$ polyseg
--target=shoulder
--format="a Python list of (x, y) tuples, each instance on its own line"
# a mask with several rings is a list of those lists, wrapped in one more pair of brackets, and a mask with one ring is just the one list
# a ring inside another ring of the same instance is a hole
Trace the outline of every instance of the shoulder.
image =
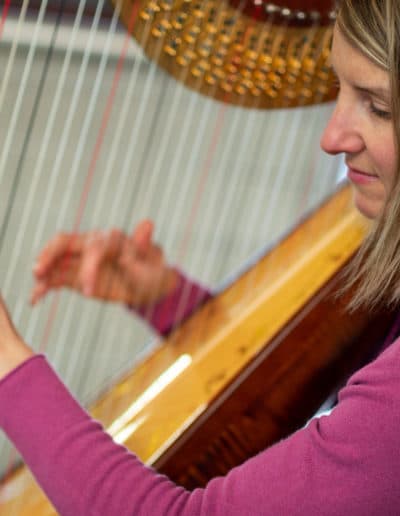
[(339, 394), (339, 402), (355, 395), (362, 395), (369, 399), (371, 403), (384, 403), (389, 407), (398, 406), (400, 399), (400, 336), (375, 359), (352, 375), (345, 387)]
[(397, 339), (374, 360), (353, 374), (344, 388), (340, 391), (337, 404), (330, 417), (315, 424), (314, 430), (320, 436), (325, 433), (329, 436), (330, 450), (336, 450), (340, 455), (345, 453), (353, 464), (354, 472), (357, 468), (356, 463), (363, 471), (368, 471), (370, 480), (375, 479), (376, 487), (380, 486), (380, 482), (384, 477), (388, 482), (390, 477), (400, 475), (400, 452), (399, 439), (400, 417), (400, 339)]

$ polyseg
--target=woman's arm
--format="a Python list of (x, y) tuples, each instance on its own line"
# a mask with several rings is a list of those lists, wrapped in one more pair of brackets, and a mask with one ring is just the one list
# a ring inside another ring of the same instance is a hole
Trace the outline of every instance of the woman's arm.
[(114, 443), (97, 422), (93, 421), (74, 400), (42, 357), (36, 356), (25, 361), (0, 382), (0, 425), (16, 445), (59, 513), (64, 516), (125, 516), (130, 515), (179, 516), (252, 516), (267, 515), (314, 516), (373, 515), (398, 516), (398, 480), (400, 473), (400, 448), (398, 444), (398, 429), (400, 425), (400, 382), (399, 378), (400, 356), (400, 342), (396, 342), (373, 363), (356, 373), (340, 395), (338, 404), (331, 415), (314, 420), (305, 428), (234, 469), (226, 477), (213, 479), (205, 489), (197, 489), (190, 493), (144, 465), (123, 447)]

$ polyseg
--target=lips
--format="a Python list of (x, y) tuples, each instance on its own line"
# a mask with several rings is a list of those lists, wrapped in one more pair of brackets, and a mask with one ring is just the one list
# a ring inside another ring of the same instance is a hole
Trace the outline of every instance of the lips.
[(351, 167), (348, 167), (347, 178), (353, 183), (363, 185), (372, 183), (377, 181), (378, 180), (378, 176), (359, 170), (355, 169)]

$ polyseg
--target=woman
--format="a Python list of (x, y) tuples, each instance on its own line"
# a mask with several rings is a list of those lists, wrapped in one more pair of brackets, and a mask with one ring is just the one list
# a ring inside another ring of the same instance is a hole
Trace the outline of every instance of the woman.
[[(34, 356), (15, 331), (4, 307), (0, 313), (0, 424), (17, 446), (60, 514), (77, 516), (141, 514), (146, 515), (335, 515), (394, 515), (400, 513), (397, 480), (400, 475), (400, 454), (398, 440), (400, 421), (400, 339), (395, 340), (372, 362), (355, 373), (340, 393), (338, 404), (330, 415), (312, 420), (308, 426), (234, 469), (226, 477), (213, 479), (205, 488), (189, 493), (141, 464), (137, 458), (113, 442), (73, 399), (41, 356)], [(344, 152), (354, 190), (354, 203), (365, 216), (376, 220), (376, 227), (365, 247), (369, 253), (356, 303), (394, 302), (398, 300), (398, 258), (400, 189), (398, 175), (400, 72), (400, 6), (397, 0), (344, 0), (340, 2), (331, 58), (341, 87), (336, 109), (322, 139), (322, 148), (331, 153)], [(112, 245), (100, 246), (103, 250), (96, 265), (86, 264), (89, 271), (98, 271), (100, 261), (105, 271), (115, 250)], [(40, 261), (37, 271), (43, 282), (34, 295), (36, 300), (52, 284), (46, 282), (46, 266)], [(178, 276), (173, 274), (165, 282), (165, 293), (173, 292)], [(96, 294), (96, 281), (87, 287), (87, 293)], [(127, 265), (122, 259), (120, 272), (125, 274)], [(159, 292), (151, 292), (151, 300), (158, 299)], [(142, 292), (134, 304), (141, 307)], [(123, 241), (129, 249), (130, 238)]]

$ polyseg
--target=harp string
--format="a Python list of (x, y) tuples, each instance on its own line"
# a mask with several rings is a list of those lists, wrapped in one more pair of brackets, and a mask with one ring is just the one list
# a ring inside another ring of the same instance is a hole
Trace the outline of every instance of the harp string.
[[(8, 84), (9, 79), (17, 42), (22, 19), (24, 19), (27, 7), (29, 2), (25, 1), (22, 7), (16, 32), (15, 32), (10, 54), (4, 74), (2, 74), (3, 78), (0, 91), (0, 112), (2, 111), (4, 99), (4, 94)], [(2, 453), (2, 457), (6, 457), (4, 472), (8, 473), (16, 460), (16, 451), (5, 440), (1, 444), (1, 451), (5, 450), (6, 453)], [(3, 7), (0, 22), (0, 43), (3, 37), (4, 28), (9, 11), (11, 1), (6, 1)], [(0, 483), (2, 486), (3, 479)], [(0, 178), (1, 176), (1, 169), (0, 171)], [(8, 449), (8, 455), (6, 454)]]
[[(179, 210), (176, 210), (176, 213), (179, 213)], [(215, 148), (214, 151), (215, 153)], [(138, 125), (137, 124), (137, 126), (138, 126)], [(165, 199), (165, 196), (164, 197)]]
[[(106, 355), (111, 355), (115, 352), (110, 348), (101, 348), (95, 355), (95, 360), (90, 360), (91, 364), (91, 370), (96, 369), (96, 363), (99, 364), (106, 357), (105, 362), (112, 357)], [(125, 177), (125, 181), (121, 181), (119, 190), (119, 194), (113, 203), (113, 209), (111, 213), (111, 218), (115, 220), (119, 206), (118, 199), (121, 199), (126, 188), (126, 180), (129, 176), (129, 173), (125, 174), (121, 174), (121, 178)], [(95, 340), (100, 336), (102, 329), (102, 308), (98, 312), (97, 322), (96, 326), (97, 330)], [(89, 385), (88, 376), (83, 372), (78, 388), (80, 390), (85, 390)], [(128, 208), (126, 211), (125, 220), (128, 221), (132, 215), (132, 203), (128, 203)], [(115, 328), (115, 331), (111, 341), (118, 341), (118, 328)], [(129, 231), (131, 224), (127, 223), (120, 226), (128, 231)], [(146, 155), (142, 155), (142, 162), (146, 159)], [(153, 118), (152, 124), (156, 123), (155, 116)], [(140, 176), (136, 182), (140, 184)], [(135, 188), (140, 185), (135, 184)], [(162, 101), (161, 97), (158, 102)], [(84, 328), (83, 333), (84, 335)]]
[[(2, 252), (5, 236), (8, 226), (10, 220), (12, 205), (15, 201), (16, 195), (21, 177), (23, 167), (26, 157), (27, 149), (31, 138), (34, 121), (37, 115), (39, 104), (43, 94), (44, 84), (48, 73), (54, 45), (50, 44), (46, 54), (45, 61), (41, 74), (39, 83), (33, 103), (33, 108), (30, 115), (27, 129), (23, 143), (21, 152), (19, 156), (15, 173), (13, 177), (11, 188), (8, 198), (7, 204), (0, 231), (0, 253)], [(60, 7), (54, 26), (52, 37), (52, 43), (53, 43), (59, 27), (64, 8), (65, 1), (62, 0)], [(6, 462), (6, 476), (10, 472), (17, 455), (15, 450), (11, 448), (8, 455), (8, 459)], [(22, 99), (23, 94), (27, 83), (23, 80), (20, 87), (18, 99)], [(28, 59), (29, 65), (25, 70), (30, 70), (33, 59), (34, 51), (31, 60)], [(7, 291), (7, 285), (5, 285), (4, 290)], [(6, 77), (6, 84), (8, 81), (8, 77)], [(25, 15), (25, 11), (21, 14)], [(1, 27), (3, 29), (3, 21)], [(12, 58), (9, 62), (13, 62)]]
[[(120, 202), (122, 198), (122, 195), (127, 188), (126, 181), (129, 176), (129, 166), (131, 157), (128, 152), (125, 158), (125, 162), (126, 166), (124, 166), (122, 173), (118, 175), (122, 178), (120, 182), (121, 188), (118, 189), (117, 194), (113, 202), (114, 214), (115, 214), (120, 206)], [(121, 223), (123, 228), (128, 228), (128, 226), (131, 211), (132, 213), (133, 197), (131, 202), (128, 202), (128, 208), (125, 215), (121, 218), (126, 222)], [(79, 390), (84, 389), (88, 382), (88, 377), (83, 371), (78, 386)], [(148, 93), (147, 100), (141, 104), (142, 112), (144, 115), (152, 97)], [(97, 335), (99, 335), (101, 331), (101, 314), (102, 310), (99, 310), (98, 316)], [(106, 354), (106, 350), (101, 349), (101, 351), (96, 354), (97, 359)], [(150, 92), (150, 86), (153, 81), (150, 73), (147, 79), (149, 83), (149, 87), (146, 91)], [(135, 19), (136, 13), (133, 8), (132, 11), (131, 19)], [(135, 124), (135, 128), (140, 128), (141, 124), (136, 121)], [(135, 145), (130, 145), (129, 149), (135, 149)], [(142, 161), (146, 159), (146, 155), (142, 154)], [(138, 185), (136, 183), (134, 190), (135, 192)], [(131, 84), (134, 85), (136, 81), (131, 81)], [(153, 125), (155, 122), (155, 117), (153, 117)], [(141, 176), (139, 176), (138, 181), (140, 183)], [(150, 137), (152, 131), (150, 129), (149, 136)], [(96, 200), (95, 206), (99, 204)], [(117, 340), (117, 335), (115, 335), (115, 339)], [(154, 74), (154, 66), (152, 66)], [(134, 77), (133, 73), (130, 77)], [(132, 92), (135, 90), (132, 87)], [(93, 364), (91, 368), (93, 370)], [(139, 166), (140, 171), (141, 166)]]
[[(219, 182), (215, 182), (210, 197), (207, 197), (210, 206), (209, 213), (213, 212), (219, 200), (219, 192), (224, 191), (224, 201), (221, 207), (220, 213), (216, 222), (211, 242), (211, 248), (215, 250), (209, 254), (208, 258), (204, 263), (203, 273), (206, 277), (212, 266), (212, 260), (211, 256), (219, 252), (223, 238), (223, 229), (229, 216), (229, 210), (232, 209), (235, 193), (240, 189), (242, 166), (241, 160), (237, 159), (231, 171), (228, 186), (224, 186), (224, 179), (223, 174), (219, 174)], [(234, 155), (235, 144), (235, 136), (238, 132), (238, 127), (241, 121), (240, 116), (240, 108), (234, 112), (234, 119), (230, 122), (229, 137), (228, 135), (229, 144), (225, 143), (223, 146), (219, 162), (217, 169), (221, 171), (228, 168), (228, 164), (230, 156)], [(242, 143), (243, 155), (253, 154), (247, 150), (251, 147), (251, 140), (254, 135), (249, 129), (254, 122), (255, 111), (250, 111), (242, 131), (243, 135)], [(216, 141), (221, 130), (218, 126), (223, 120), (226, 114), (227, 104), (221, 104), (219, 111), (219, 119), (215, 131), (213, 147), (216, 145)], [(189, 231), (186, 231), (181, 251), (181, 256), (187, 251), (189, 236)], [(252, 108), (256, 109), (259, 103), (259, 99), (255, 97)], [(226, 92), (226, 97), (230, 94)], [(213, 155), (216, 151), (214, 147)], [(201, 255), (198, 251), (197, 256)], [(246, 40), (246, 34), (243, 39)]]
[[(50, 315), (46, 326), (46, 330), (41, 344), (41, 349), (43, 350), (47, 343), (48, 336), (51, 328), (52, 320), (54, 320), (55, 314), (57, 310), (58, 301), (58, 297), (57, 295), (55, 302), (54, 301), (50, 310)], [(87, 180), (86, 189), (82, 194), (83, 199), (81, 203), (81, 210), (82, 212), (82, 207), (85, 202), (85, 194), (87, 191), (87, 187), (89, 186)], [(52, 57), (51, 56), (53, 45), (50, 45), (48, 53), (48, 56)], [(62, 15), (62, 8), (58, 12), (58, 21), (59, 21)], [(39, 96), (44, 88), (39, 87), (37, 91)], [(92, 172), (94, 168), (94, 164), (96, 160), (94, 158), (90, 172)], [(77, 220), (79, 220), (82, 214), (78, 210)], [(21, 170), (21, 166), (17, 166), (17, 171)], [(58, 22), (55, 26), (55, 33), (58, 26)], [(36, 113), (34, 109), (34, 112), (32, 118), (34, 118)], [(49, 61), (49, 59), (46, 59), (46, 65)], [(80, 4), (84, 7), (84, 2)], [(31, 129), (31, 123), (28, 128)], [(21, 156), (25, 155), (24, 151)], [(112, 99), (112, 95), (110, 95), (110, 99)], [(108, 105), (109, 111), (110, 109), (110, 105)], [(28, 134), (30, 134), (30, 130), (28, 130)], [(8, 221), (8, 217), (6, 217), (6, 221)], [(37, 106), (38, 102), (34, 105)], [(103, 127), (106, 125), (104, 122)], [(42, 14), (45, 11), (41, 11)], [(115, 86), (116, 81), (114, 81)], [(64, 62), (67, 63), (67, 60)], [(101, 141), (101, 138), (98, 140)], [(43, 3), (42, 6), (44, 8)], [(100, 12), (100, 10), (97, 11)], [(115, 18), (116, 21), (116, 15)], [(54, 43), (54, 37), (53, 40)], [(47, 67), (44, 68), (47, 69)], [(90, 173), (89, 176), (90, 179)]]
[[(209, 176), (212, 162), (215, 158), (216, 154), (216, 149), (220, 142), (222, 130), (222, 126), (224, 125), (227, 108), (227, 104), (223, 103), (219, 108), (215, 126), (208, 151), (206, 157), (203, 167), (203, 173), (199, 183), (198, 192), (193, 206), (190, 212), (187, 224), (184, 231), (182, 243), (178, 253), (178, 262), (181, 262), (187, 250), (189, 235), (193, 226), (193, 219), (197, 216), (202, 193), (204, 192), (205, 184)], [(234, 126), (232, 125), (230, 129), (229, 138), (232, 143), (234, 132)], [(228, 153), (226, 146), (224, 154), (226, 158)], [(226, 93), (226, 101), (228, 101), (229, 93)], [(245, 32), (243, 39), (246, 40), (247, 35)], [(237, 115), (234, 123), (237, 123), (238, 118)]]
[[(81, 2), (78, 7), (77, 13), (69, 41), (62, 69), (57, 84), (47, 122), (39, 150), (38, 155), (34, 169), (26, 203), (26, 208), (23, 212), (15, 242), (15, 251), (10, 261), (10, 269), (6, 278), (5, 290), (7, 291), (10, 286), (11, 278), (15, 279), (15, 271), (19, 263), (17, 258), (23, 255), (22, 248), (23, 242), (27, 234), (27, 229), (34, 204), (40, 191), (40, 181), (45, 169), (44, 164), (46, 156), (48, 152), (57, 118), (56, 119), (59, 110), (73, 49), (77, 38), (77, 31), (81, 23), (83, 10), (86, 2)], [(52, 173), (50, 179), (44, 202), (42, 213), (42, 218), (39, 222), (36, 234), (37, 240), (43, 241), (43, 232), (44, 224), (49, 212), (49, 205), (57, 175), (58, 174)], [(42, 348), (46, 347), (47, 337), (42, 337)], [(28, 339), (31, 335), (31, 332), (35, 330), (35, 325), (32, 331), (28, 326)]]
[[(216, 120), (216, 127), (211, 130), (212, 135), (211, 140), (205, 161), (202, 166), (196, 189), (196, 195), (194, 201), (194, 205), (183, 233), (181, 244), (178, 244), (177, 263), (180, 263), (185, 255), (185, 242), (193, 227), (193, 218), (196, 213), (196, 205), (200, 200), (202, 196), (202, 192), (210, 167), (211, 162), (215, 155), (215, 146), (219, 138), (219, 128), (223, 120), (223, 112), (224, 108), (219, 108)], [(179, 203), (179, 200), (184, 200), (190, 184), (194, 178), (186, 174), (183, 181), (176, 175), (176, 181), (170, 181), (167, 185), (167, 191), (163, 193), (162, 199), (158, 212), (167, 211), (173, 195), (175, 183), (180, 182), (179, 186), (181, 193), (178, 200), (178, 206), (174, 205), (172, 225), (177, 221), (182, 220), (183, 210), (183, 203)], [(157, 164), (156, 169), (159, 173), (153, 173), (152, 177), (156, 180), (163, 167), (163, 158), (168, 150), (172, 132), (170, 129), (173, 123), (173, 119), (179, 116), (179, 107), (180, 99), (184, 91), (181, 85), (175, 90), (169, 118), (167, 124), (166, 137)], [(193, 119), (193, 114), (199, 99), (192, 97), (187, 115), (184, 120), (184, 125), (181, 132), (184, 136), (176, 150), (171, 168), (179, 171), (179, 163), (182, 159), (183, 153), (186, 147), (185, 142), (188, 137), (189, 131), (189, 127)], [(202, 116), (201, 131), (198, 131), (194, 144), (195, 150), (199, 146), (204, 136), (207, 125), (203, 123), (212, 116), (212, 106), (210, 103), (205, 112), (205, 117)], [(176, 320), (178, 320), (187, 302), (188, 288), (183, 290), (176, 314)], [(183, 67), (180, 78), (184, 81), (189, 72), (189, 67)], [(153, 307), (149, 307), (145, 314), (145, 318), (150, 319), (153, 313)], [(161, 56), (162, 48), (159, 41), (158, 48), (158, 54), (157, 59)], [(196, 156), (197, 152), (192, 152), (192, 156)], [(220, 5), (219, 13), (223, 12)], [(188, 168), (190, 171), (191, 166), (190, 162)], [(168, 240), (165, 247), (169, 246)], [(149, 191), (153, 191), (150, 187)]]
[[(74, 371), (75, 367), (73, 364), (73, 369)], [(80, 360), (82, 357), (83, 356), (80, 356)], [(85, 318), (82, 319), (85, 320)], [(82, 329), (82, 324), (81, 327)], [(114, 204), (116, 204), (115, 202)], [(82, 331), (84, 331), (83, 329)], [(81, 383), (80, 381), (79, 383)], [(78, 339), (79, 341), (79, 338)]]
[[(129, 157), (128, 156), (126, 161), (129, 163), (130, 159), (129, 161)], [(136, 124), (136, 127), (139, 127), (139, 124)], [(135, 147), (132, 146), (131, 148), (133, 149)], [(177, 106), (179, 105), (177, 104), (176, 104)], [(164, 197), (165, 199), (165, 196)]]
[[(39, 96), (41, 94), (42, 88), (43, 87), (39, 87), (37, 91)], [(53, 48), (52, 44), (49, 48), (48, 56), (50, 55), (51, 49)], [(42, 343), (42, 349), (44, 344), (46, 343), (46, 338), (45, 337)], [(30, 134), (31, 124), (29, 124), (28, 136)], [(20, 163), (17, 168), (18, 173), (21, 169)], [(62, 17), (62, 10), (60, 10), (58, 17), (59, 15), (59, 20), (61, 15)], [(9, 275), (8, 274), (7, 278), (11, 278), (13, 276)], [(49, 59), (46, 59), (46, 65), (49, 61)], [(35, 114), (35, 112), (34, 112), (32, 117), (30, 118), (34, 118)], [(21, 154), (22, 158), (25, 154), (24, 152)], [(6, 216), (6, 221), (8, 221), (8, 216)], [(24, 234), (21, 231), (20, 235)], [(35, 47), (31, 47), (32, 50)], [(37, 101), (35, 105), (36, 107), (37, 105)], [(58, 27), (58, 24), (55, 26)], [(24, 145), (24, 149), (26, 148)], [(40, 12), (43, 13), (43, 11)]]
[[(178, 93), (175, 89), (174, 101), (173, 106), (170, 111), (169, 119), (176, 118), (178, 113), (179, 100)], [(177, 147), (174, 162), (179, 163), (182, 153), (184, 149), (184, 142), (182, 139), (181, 145)], [(164, 203), (168, 208), (168, 200), (170, 196), (164, 194), (162, 198)], [(175, 207), (174, 212), (179, 220), (179, 214), (182, 214), (182, 209)], [(186, 123), (190, 123), (191, 118), (190, 115), (186, 117)], [(208, 117), (211, 113), (211, 105), (209, 105), (208, 112)], [(199, 133), (196, 140), (200, 143), (201, 137)], [(191, 102), (191, 106), (193, 106), (193, 103), (198, 101), (192, 98)], [(190, 177), (186, 175), (184, 180), (188, 181)], [(183, 134), (186, 134), (185, 128), (183, 128)], [(166, 134), (169, 135), (171, 131), (166, 131)], [(127, 219), (125, 227), (129, 223), (128, 219)], [(167, 145), (165, 145), (163, 149), (167, 149)], [(185, 197), (181, 193), (180, 198)], [(133, 203), (131, 201), (130, 205), (133, 207)], [(153, 173), (153, 178), (157, 175)], [(160, 211), (162, 212), (163, 208), (161, 207)], [(151, 187), (148, 191), (152, 191)], [(128, 217), (130, 211), (128, 209)], [(126, 161), (129, 163), (129, 159)], [(161, 160), (158, 161), (161, 163)], [(132, 145), (132, 149), (134, 148)], [(173, 166), (170, 168), (174, 168)]]
[[(104, 46), (104, 52), (101, 59), (94, 83), (91, 97), (83, 122), (80, 133), (79, 143), (75, 152), (71, 170), (68, 177), (68, 181), (56, 224), (58, 228), (66, 227), (69, 207), (71, 203), (71, 197), (76, 190), (75, 184), (77, 184), (81, 161), (88, 135), (95, 111), (99, 93), (102, 85), (106, 65), (108, 57), (108, 53), (115, 30), (117, 16), (113, 16)], [(64, 154), (67, 150), (67, 146), (83, 85), (94, 43), (94, 37), (98, 28), (104, 2), (98, 2), (87, 44), (85, 49), (79, 74), (65, 129), (61, 138), (61, 148), (57, 153), (54, 170), (59, 170)], [(81, 224), (86, 203), (88, 192), (92, 182), (99, 151), (109, 110), (109, 104), (112, 100), (112, 91), (111, 91), (95, 143), (82, 191), (73, 226), (73, 231), (77, 231)], [(56, 305), (53, 305), (45, 330), (44, 340), (47, 342), (52, 329), (56, 312)], [(52, 189), (47, 198), (49, 210), (53, 198), (56, 181), (53, 182)], [(71, 314), (71, 306), (72, 300), (70, 300), (65, 325), (68, 321), (72, 325)], [(47, 216), (46, 211), (42, 211), (42, 227), (44, 228)], [(67, 366), (67, 370), (72, 370), (76, 365), (72, 360)], [(58, 292), (53, 302), (58, 304)], [(40, 244), (38, 240), (34, 245), (37, 250)]]
[[(288, 137), (288, 141), (292, 142), (292, 149), (284, 154), (284, 160), (281, 162), (280, 167), (275, 176), (275, 182), (273, 186), (272, 207), (273, 205), (272, 213), (276, 213), (277, 209), (277, 205), (282, 197), (284, 191), (285, 185), (289, 184), (288, 177), (291, 171), (289, 166), (290, 156), (294, 156), (295, 134), (302, 134), (302, 141), (310, 143), (312, 135), (311, 126), (308, 127), (308, 135), (303, 132), (300, 126), (301, 120), (298, 116), (290, 123), (285, 123), (282, 117), (282, 126), (281, 130), (275, 132), (275, 137), (281, 136), (284, 132), (284, 127), (289, 126), (290, 130)], [(294, 211), (293, 224), (296, 220), (300, 220), (302, 214), (304, 214), (306, 207), (310, 205), (311, 188), (316, 171), (315, 162), (314, 158), (314, 166), (311, 167), (300, 185), (302, 194), (299, 199), (297, 207)], [(318, 24), (314, 23), (308, 31), (307, 39), (310, 44), (304, 46), (303, 53), (303, 59), (311, 45), (318, 43)], [(316, 92), (315, 99), (317, 104), (323, 100), (323, 92)], [(307, 250), (309, 243), (306, 235), (303, 242), (304, 249)], [(337, 181), (337, 173), (332, 175), (334, 185)], [(248, 284), (247, 290), (253, 289), (257, 286)], [(270, 226), (274, 225), (278, 221), (271, 219)], [(247, 283), (256, 281), (255, 276), (252, 280), (250, 276)], [(311, 240), (313, 235), (308, 235)], [(324, 37), (330, 37), (329, 33)], [(275, 266), (274, 270), (280, 270)], [(260, 207), (263, 205), (260, 201)], [(337, 162), (335, 165), (337, 169)]]
[[(101, 148), (104, 140), (105, 133), (113, 106), (116, 92), (127, 50), (127, 39), (126, 37), (117, 65), (100, 126), (100, 129), (96, 139), (95, 146), (93, 151), (85, 186), (81, 196), (80, 204), (73, 230), (74, 233), (80, 229), (84, 213), (87, 207), (87, 201), (90, 188), (94, 179), (94, 175)], [(87, 358), (88, 351), (87, 349), (82, 353), (73, 355), (67, 365), (67, 370), (71, 375), (73, 371), (78, 370), (78, 362), (83, 359), (86, 363), (91, 363)], [(112, 37), (115, 33), (116, 19), (115, 13), (108, 34), (104, 55), (108, 57), (108, 50)], [(78, 326), (77, 335), (78, 340), (83, 339), (87, 324), (87, 319), (84, 313), (83, 322)], [(81, 370), (81, 374), (77, 376), (76, 381), (79, 390), (87, 375), (88, 371)], [(99, 80), (95, 83), (100, 85), (103, 77), (103, 71), (105, 67), (105, 59), (101, 64), (102, 73), (99, 76)], [(133, 8), (131, 19), (133, 23), (137, 12)], [(99, 329), (93, 337), (97, 340)], [(68, 305), (72, 307), (72, 299)], [(96, 328), (100, 327), (100, 324), (96, 324)], [(68, 316), (72, 313), (69, 309)], [(85, 313), (88, 309), (85, 306)]]
[[(288, 175), (290, 174), (290, 170), (288, 166), (288, 156), (292, 155), (294, 143), (293, 137), (298, 131), (299, 120), (295, 120), (289, 124), (290, 130), (287, 140), (291, 142), (292, 147), (280, 162), (278, 167), (272, 180), (271, 190), (272, 194), (270, 204), (266, 209), (269, 219), (268, 225), (270, 229), (277, 223), (276, 218), (279, 211), (278, 206), (281, 199), (284, 188), (288, 183)], [(284, 127), (287, 126), (283, 117), (281, 123), (281, 128), (275, 132), (276, 143), (271, 147), (274, 148), (284, 131)], [(257, 287), (254, 283), (255, 279), (248, 278), (247, 283), (247, 289), (252, 289)], [(264, 203), (260, 202), (260, 211), (259, 215), (261, 216), (261, 207)], [(287, 112), (287, 118), (290, 119), (290, 114)]]
[(11, 2), (11, 0), (5, 0), (2, 11), (0, 19), (0, 40), (2, 35), (2, 34), (4, 26), (8, 13)]
[[(65, 65), (59, 78), (55, 96), (53, 100), (52, 107), (44, 136), (41, 143), (41, 147), (39, 153), (39, 158), (36, 163), (34, 178), (38, 178), (47, 152), (49, 143), (54, 125), (55, 118), (59, 107), (60, 98), (61, 98), (67, 72), (72, 50), (75, 40), (72, 36), (64, 64)], [(39, 218), (38, 227), (35, 236), (34, 247), (38, 248), (39, 243), (43, 237), (43, 231), (44, 223), (49, 214), (49, 206), (55, 186), (54, 184), (57, 178), (57, 173), (51, 173), (50, 180), (44, 198), (43, 209)], [(30, 190), (29, 207), (31, 207), (39, 188), (38, 179), (33, 182), (34, 188)], [(26, 216), (22, 228), (26, 227), (29, 217), (30, 209), (25, 212)], [(58, 155), (62, 161), (64, 155), (62, 144)], [(64, 129), (64, 135), (68, 134), (68, 123), (69, 119), (67, 117), (67, 123)], [(53, 170), (57, 171), (60, 163), (56, 161)], [(72, 103), (70, 113), (74, 110), (74, 103)], [(19, 232), (24, 236), (25, 232)]]
[[(22, 170), (26, 160), (28, 147), (31, 141), (33, 126), (38, 113), (39, 105), (43, 97), (44, 86), (48, 76), (50, 63), (52, 58), (54, 43), (60, 24), (64, 9), (65, 0), (61, 2), (54, 26), (51, 42), (46, 54), (44, 65), (41, 74), (39, 83), (33, 103), (33, 108), (30, 115), (27, 130), (24, 138), (15, 173), (13, 179), (5, 213), (0, 231), (0, 254), (5, 240), (5, 234), (8, 228), (13, 204), (14, 204), (22, 174)], [(16, 252), (11, 257), (11, 262), (15, 263), (21, 250), (15, 245)], [(9, 286), (6, 282), (5, 287), (6, 292)], [(24, 235), (20, 231), (19, 235)]]
[(17, 99), (16, 99), (10, 124), (10, 126), (7, 131), (5, 143), (2, 149), (0, 164), (0, 181), (3, 182), (5, 170), (5, 163), (9, 155), (12, 143), (15, 136), (15, 130), (17, 121), (20, 114), (23, 99), (28, 76), (31, 70), (33, 59), (35, 54), (39, 28), (41, 26), (47, 2), (45, 0), (41, 7), (33, 36), (32, 44), (29, 51), (26, 64), (18, 91)]
[[(118, 202), (118, 195), (117, 195), (114, 203), (113, 203), (115, 208), (118, 208), (119, 203)], [(124, 174), (124, 173), (121, 174), (121, 178), (125, 178), (129, 177), (129, 170), (126, 170), (127, 173)], [(101, 312), (99, 309), (98, 320), (101, 320)], [(98, 333), (100, 333), (101, 324), (97, 325), (98, 329)], [(126, 162), (129, 163), (128, 157), (127, 155)], [(138, 125), (140, 124), (136, 124), (136, 127), (140, 126)], [(120, 191), (120, 192), (124, 190), (122, 189), (118, 190)], [(85, 378), (83, 378), (84, 383), (85, 382)], [(145, 103), (143, 103), (142, 106), (144, 105), (145, 107)], [(84, 329), (81, 331), (84, 332)], [(100, 354), (96, 355), (99, 356), (100, 356)], [(87, 375), (85, 375), (86, 377), (87, 379)], [(80, 384), (82, 383), (80, 380)], [(133, 147), (134, 146), (130, 147), (133, 148)], [(85, 320), (85, 319), (86, 318), (82, 319)]]
[[(13, 42), (7, 65), (5, 70), (1, 84), (0, 95), (0, 111), (2, 108), (5, 94), (8, 84), (11, 72), (11, 67), (14, 60), (15, 53), (17, 44), (19, 37), (21, 26), (25, 18), (26, 12), (29, 2), (29, 0), (24, 0), (21, 10), (14, 36)], [(3, 36), (3, 33), (9, 10), (11, 0), (8, 0), (4, 5), (2, 13), (0, 36), (0, 42)]]
[[(58, 300), (58, 296), (55, 296), (46, 321), (43, 333), (40, 339), (36, 339), (40, 345), (40, 350), (43, 350), (47, 348), (48, 339), (50, 331), (55, 315), (57, 312)], [(42, 210), (39, 216), (39, 222), (36, 228), (36, 232), (35, 236), (37, 242), (38, 241), (44, 227), (45, 222), (48, 218), (49, 210), (52, 197), (52, 190), (50, 187), (46, 192), (47, 196)], [(36, 310), (29, 314), (29, 321), (27, 335), (31, 342), (35, 342), (33, 335), (37, 334), (37, 324), (39, 320), (39, 314)], [(55, 186), (58, 174), (53, 172), (50, 179), (55, 180), (51, 186)], [(53, 170), (57, 171), (59, 170), (57, 162)], [(38, 244), (34, 243), (34, 249), (39, 249)], [(20, 301), (21, 305), (23, 302), (21, 299)], [(46, 208), (46, 200), (47, 201), (47, 207)]]
[[(276, 188), (275, 190), (279, 195), (280, 191), (280, 188)], [(278, 176), (279, 178), (279, 175)]]
[[(190, 210), (187, 222), (183, 231), (182, 239), (177, 252), (177, 263), (182, 263), (187, 253), (190, 238), (193, 231), (194, 221), (198, 214), (200, 204), (204, 195), (206, 184), (208, 180), (213, 162), (217, 155), (217, 148), (220, 144), (221, 135), (227, 109), (227, 103), (222, 103), (219, 107), (211, 134), (212, 134), (203, 164), (193, 204)], [(178, 323), (184, 312), (189, 299), (190, 287), (188, 284), (183, 290), (177, 306), (175, 318), (172, 327), (174, 328)], [(236, 111), (235, 122), (230, 127), (228, 138), (229, 143), (226, 144), (222, 153), (221, 161), (227, 160), (229, 154), (232, 150), (235, 124), (237, 120), (239, 111)], [(243, 43), (245, 42), (252, 25), (251, 21), (247, 30), (243, 36)], [(229, 201), (225, 191), (224, 200), (224, 206), (229, 206)], [(203, 268), (203, 272), (207, 273), (207, 264), (210, 263), (206, 260)], [(235, 18), (237, 18), (244, 3), (242, 1)], [(230, 185), (237, 186), (238, 180), (230, 181)], [(225, 95), (225, 101), (230, 100), (228, 91)], [(220, 16), (224, 11), (221, 4), (219, 11)], [(216, 192), (224, 190), (217, 187), (212, 191)], [(255, 100), (253, 108), (257, 108), (258, 100)], [(185, 67), (184, 72), (189, 73), (189, 68)], [(219, 215), (218, 222), (224, 219)], [(200, 76), (198, 79), (198, 87), (200, 87)], [(183, 75), (180, 80), (185, 81), (185, 77)], [(220, 169), (224, 169), (225, 165), (221, 165)], [(179, 214), (179, 210), (175, 210), (175, 213)], [(191, 120), (190, 116), (185, 120)], [(147, 315), (151, 318), (151, 312)], [(211, 109), (211, 103), (208, 108)], [(183, 134), (187, 134), (185, 130)], [(180, 197), (183, 199), (184, 195)]]

